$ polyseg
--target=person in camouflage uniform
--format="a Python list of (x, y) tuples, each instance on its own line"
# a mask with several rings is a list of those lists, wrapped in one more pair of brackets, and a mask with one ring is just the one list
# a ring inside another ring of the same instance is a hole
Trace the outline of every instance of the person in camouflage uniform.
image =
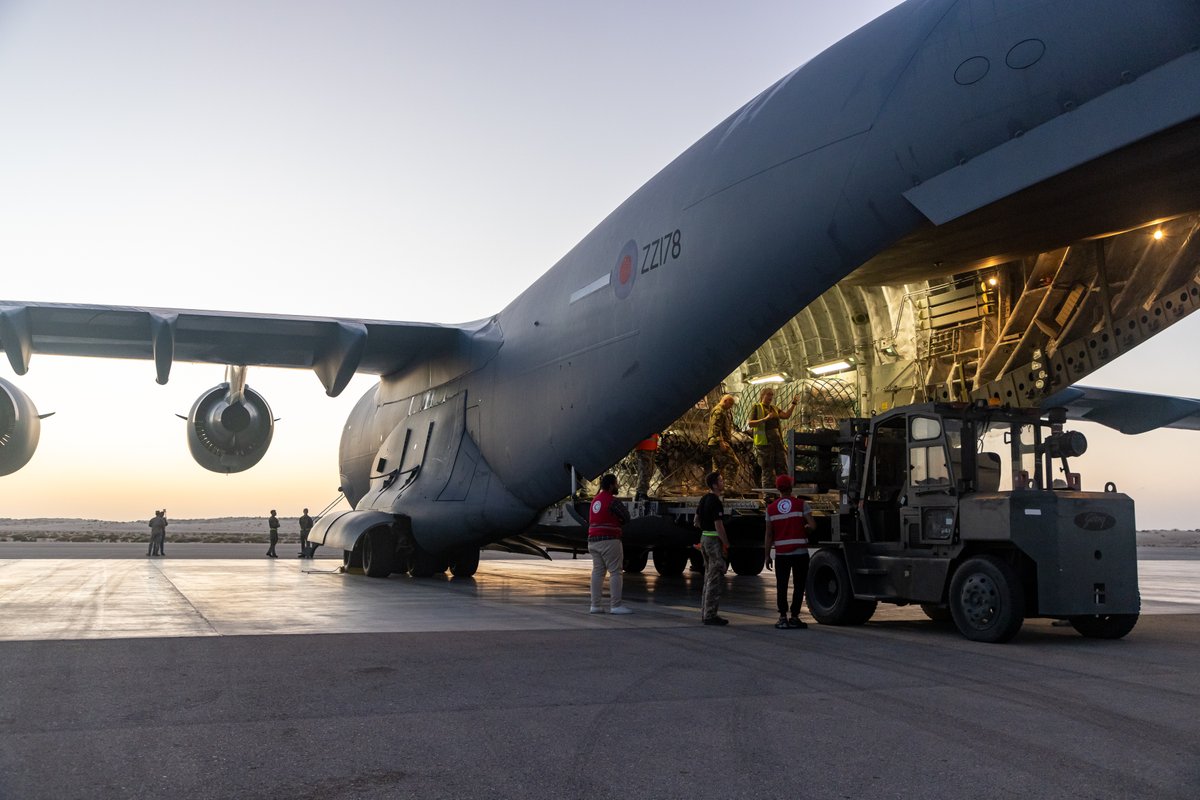
[(732, 410), (735, 400), (731, 394), (725, 394), (710, 413), (708, 431), (708, 443), (711, 455), (713, 471), (720, 473), (722, 478), (732, 482), (740, 465), (733, 448), (733, 415)]
[(760, 394), (760, 401), (751, 407), (748, 423), (754, 430), (754, 449), (760, 470), (760, 482), (763, 487), (773, 487), (776, 477), (787, 473), (786, 449), (783, 442), (781, 420), (790, 419), (798, 401), (798, 397), (794, 397), (785, 411), (773, 404), (775, 391), (772, 387), (765, 387)]

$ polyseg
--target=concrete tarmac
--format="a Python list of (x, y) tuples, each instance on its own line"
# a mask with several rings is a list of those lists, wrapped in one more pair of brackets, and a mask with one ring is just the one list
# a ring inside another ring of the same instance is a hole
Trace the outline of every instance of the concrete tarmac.
[(914, 610), (885, 607), (864, 627), (775, 631), (772, 576), (729, 578), (721, 611), (734, 621), (727, 629), (698, 625), (699, 579), (626, 575), (626, 595), (635, 614), (624, 617), (587, 614), (588, 562), (490, 559), (475, 579), (374, 579), (331, 572), (334, 561), (144, 558), (136, 559), (0, 559), (0, 702), (0, 798), (557, 798), (803, 798), (1118, 797), (1195, 798), (1200, 790), (1200, 560), (1143, 560), (1139, 565), (1146, 614), (1126, 640), (1098, 642), (1033, 619), (1010, 645), (973, 644)]

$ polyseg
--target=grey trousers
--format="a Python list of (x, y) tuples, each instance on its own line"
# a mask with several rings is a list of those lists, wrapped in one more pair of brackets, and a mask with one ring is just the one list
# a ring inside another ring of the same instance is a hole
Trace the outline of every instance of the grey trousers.
[(714, 536), (701, 536), (701, 549), (705, 565), (704, 582), (702, 596), (702, 618), (706, 619), (716, 616), (725, 575), (726, 567), (726, 562), (719, 538)]

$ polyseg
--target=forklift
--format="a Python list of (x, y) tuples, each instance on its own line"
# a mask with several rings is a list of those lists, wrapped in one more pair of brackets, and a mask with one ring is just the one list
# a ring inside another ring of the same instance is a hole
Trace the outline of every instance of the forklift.
[(822, 466), (837, 473), (838, 509), (818, 526), (806, 588), (810, 611), (818, 623), (859, 626), (870, 619), (879, 603), (918, 604), (933, 621), (952, 622), (966, 639), (983, 642), (1006, 642), (1015, 636), (1027, 617), (1065, 620), (1084, 637), (1118, 639), (1133, 630), (1140, 612), (1133, 501), (1109, 482), (1101, 493), (1082, 491), (1080, 474), (1071, 470), (1071, 460), (1084, 454), (1087, 444), (1082, 433), (1064, 430), (1066, 411), (1002, 407), (978, 403), (926, 403), (892, 409), (873, 417), (847, 419), (822, 442), (811, 436), (805, 446), (823, 451)]

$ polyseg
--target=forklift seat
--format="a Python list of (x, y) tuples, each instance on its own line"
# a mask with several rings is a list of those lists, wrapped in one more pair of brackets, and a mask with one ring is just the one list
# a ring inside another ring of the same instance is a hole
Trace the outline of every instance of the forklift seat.
[(977, 460), (978, 484), (978, 492), (995, 492), (999, 491), (1001, 476), (1001, 460), (999, 454), (992, 452), (980, 452)]

